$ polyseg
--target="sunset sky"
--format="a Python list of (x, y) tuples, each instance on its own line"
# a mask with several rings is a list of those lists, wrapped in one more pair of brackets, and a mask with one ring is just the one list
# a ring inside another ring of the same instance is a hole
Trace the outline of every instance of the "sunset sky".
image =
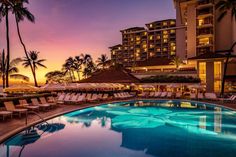
[[(175, 12), (172, 0), (30, 0), (29, 10), (35, 15), (36, 19), (35, 25), (25, 21), (20, 24), (24, 41), (25, 41), (28, 50), (36, 50), (41, 52), (40, 57), (46, 59), (45, 65), (49, 68), (45, 69), (42, 68), (38, 70), (38, 78), (39, 82), (45, 82), (44, 76), (46, 72), (54, 70), (60, 70), (63, 63), (69, 56), (74, 56), (83, 53), (90, 53), (95, 61), (98, 56), (105, 53), (110, 57), (110, 55), (108, 47), (121, 43), (121, 35), (119, 31), (129, 27), (140, 26), (144, 26), (145, 23), (175, 17)], [(18, 40), (14, 19), (11, 17), (10, 26), (11, 24), (11, 57), (14, 58), (24, 56), (24, 52)], [(5, 23), (1, 21), (0, 45), (1, 49), (6, 48), (5, 39)], [(30, 69), (24, 69), (20, 66), (20, 73), (27, 75), (31, 77)]]

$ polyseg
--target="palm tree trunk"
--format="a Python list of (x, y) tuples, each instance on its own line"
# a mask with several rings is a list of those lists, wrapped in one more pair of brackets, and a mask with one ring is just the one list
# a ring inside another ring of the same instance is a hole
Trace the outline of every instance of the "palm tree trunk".
[[(19, 26), (19, 21), (18, 23), (17, 19), (15, 15), (16, 27), (17, 25), (17, 31), (20, 42), (23, 47), (25, 54), (26, 57), (29, 63), (31, 70), (31, 71), (34, 76), (33, 72), (34, 74), (33, 70), (34, 72), (33, 67), (30, 61), (29, 55), (28, 55), (26, 47), (22, 39)], [(35, 80), (35, 76), (34, 78), (34, 82), (38, 82), (36, 81)]]
[(78, 79), (80, 82), (80, 71), (77, 71)]
[(6, 6), (6, 33), (7, 47), (7, 62), (6, 66), (7, 64), (6, 69), (6, 87), (9, 87), (9, 73), (10, 59), (10, 46), (9, 31), (9, 21), (8, 17), (9, 19), (8, 14), (8, 9)]
[(4, 90), (5, 86), (5, 53), (3, 49), (2, 56), (2, 66), (1, 64), (2, 68), (1, 70), (2, 72), (2, 86)]
[(225, 96), (224, 95), (225, 81), (226, 74), (227, 72), (227, 68), (230, 56), (230, 51), (227, 55), (226, 61), (224, 67), (224, 72), (222, 82), (221, 93), (221, 97)]
[(38, 86), (36, 75), (36, 70), (34, 62), (33, 64), (33, 74), (35, 87), (39, 87)]

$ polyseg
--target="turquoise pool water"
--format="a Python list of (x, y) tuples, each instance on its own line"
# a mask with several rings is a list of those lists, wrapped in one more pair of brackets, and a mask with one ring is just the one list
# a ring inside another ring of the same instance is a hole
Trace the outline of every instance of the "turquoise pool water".
[(202, 157), (236, 157), (236, 113), (230, 110), (212, 105), (195, 102), (183, 101), (163, 101), (141, 101), (137, 102), (133, 101), (101, 105), (97, 107), (89, 108), (69, 113), (55, 118), (48, 121), (48, 124), (44, 123), (35, 126), (16, 135), (4, 143), (0, 145), (0, 157), (98, 157)]

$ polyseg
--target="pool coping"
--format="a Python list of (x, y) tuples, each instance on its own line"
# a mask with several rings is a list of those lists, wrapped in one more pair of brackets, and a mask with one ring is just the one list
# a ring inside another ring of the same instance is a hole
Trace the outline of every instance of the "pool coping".
[(0, 138), (0, 145), (2, 144), (9, 139), (15, 135), (19, 133), (27, 128), (28, 128), (37, 124), (41, 123), (41, 122), (49, 120), (59, 116), (61, 116), (65, 114), (70, 113), (74, 111), (80, 110), (92, 107), (100, 106), (109, 103), (116, 103), (121, 101), (125, 101), (130, 102), (128, 101), (148, 100), (152, 101), (153, 100), (171, 100), (188, 101), (197, 102), (209, 104), (216, 106), (225, 108), (236, 112), (236, 109), (231, 107), (225, 106), (212, 102), (201, 101), (197, 100), (181, 99), (161, 99), (143, 98), (134, 98), (130, 99), (123, 99), (111, 101), (95, 103), (93, 104), (84, 104), (87, 105), (80, 108), (74, 109), (73, 109), (66, 111), (54, 114), (50, 116), (44, 117), (46, 118), (36, 120), (32, 122), (27, 125), (25, 125), (21, 127), (19, 127), (11, 131), (4, 135)]

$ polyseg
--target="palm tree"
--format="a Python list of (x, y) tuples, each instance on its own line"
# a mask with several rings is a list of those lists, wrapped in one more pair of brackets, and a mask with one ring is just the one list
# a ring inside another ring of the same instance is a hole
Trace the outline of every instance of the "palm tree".
[(48, 68), (42, 63), (46, 61), (45, 59), (39, 59), (39, 54), (40, 52), (35, 51), (31, 51), (29, 52), (28, 53), (28, 57), (29, 55), (30, 63), (28, 59), (28, 58), (25, 57), (23, 60), (23, 66), (26, 68), (30, 66), (30, 64), (31, 64), (33, 68), (33, 72), (32, 72), (34, 79), (35, 86), (38, 87), (37, 79), (36, 74), (36, 70), (40, 67)]
[(75, 80), (75, 76), (74, 71), (76, 70), (75, 67), (75, 60), (71, 57), (70, 57), (65, 61), (65, 65), (67, 68), (68, 69), (67, 72), (69, 72), (73, 82)]
[(24, 7), (24, 3), (29, 3), (28, 0), (11, 0), (12, 3), (11, 4), (12, 13), (14, 14), (16, 23), (17, 31), (20, 42), (24, 50), (25, 55), (28, 60), (30, 68), (31, 68), (31, 72), (33, 73), (33, 66), (34, 65), (30, 64), (30, 60), (29, 56), (27, 52), (26, 46), (23, 41), (20, 30), (19, 24), (22, 20), (23, 22), (25, 18), (29, 21), (33, 23), (35, 22), (35, 19), (33, 14), (31, 13), (30, 12), (27, 7)]
[(2, 20), (2, 17), (5, 17), (6, 34), (7, 50), (7, 54), (6, 59), (7, 57), (6, 64), (6, 71), (4, 72), (6, 72), (5, 76), (6, 74), (5, 82), (6, 80), (6, 87), (9, 87), (9, 74), (10, 58), (10, 43), (9, 28), (9, 15), (10, 5), (10, 1), (6, 0), (1, 0), (0, 3), (1, 1), (0, 12), (0, 16)]
[[(11, 60), (9, 64), (9, 71), (8, 69), (9, 77), (11, 78), (23, 80), (28, 82), (29, 80), (30, 79), (26, 76), (21, 74), (18, 74), (19, 70), (17, 67), (20, 62), (22, 62), (22, 59), (20, 58), (16, 58), (12, 60)], [(1, 64), (0, 65), (1, 65), (0, 69), (1, 69), (0, 73), (3, 81), (3, 88), (5, 88), (5, 84), (6, 84), (5, 80), (6, 76), (6, 62), (7, 58), (5, 56), (5, 52), (3, 51), (0, 55), (1, 56), (0, 59)]]
[(104, 71), (105, 66), (107, 65), (108, 59), (107, 55), (105, 54), (103, 54), (98, 58), (97, 63), (98, 63), (97, 66), (101, 66)]
[[(220, 0), (216, 5), (216, 9), (219, 10), (220, 14), (218, 18), (218, 22), (221, 22), (224, 17), (228, 14), (231, 14), (232, 21), (234, 19), (235, 21), (232, 22), (236, 22), (236, 4), (236, 0)], [(230, 49), (223, 52), (226, 52), (226, 60), (224, 68), (224, 72), (222, 81), (221, 94), (222, 98), (224, 95), (225, 79), (228, 65), (229, 59), (230, 58), (232, 57), (232, 53), (234, 48), (236, 45), (236, 41), (234, 41), (234, 42)], [(233, 28), (234, 30), (234, 27)]]
[(236, 21), (236, 0), (220, 0), (216, 5), (216, 10), (217, 8), (220, 12), (220, 15), (219, 15), (218, 19), (219, 23), (228, 13), (230, 13), (232, 18), (235, 18)]
[(75, 56), (74, 66), (78, 76), (78, 80), (80, 81), (80, 74), (82, 67), (83, 61), (81, 57), (82, 56)]
[(179, 69), (179, 66), (183, 64), (183, 61), (180, 59), (182, 58), (180, 58), (177, 56), (173, 58), (170, 63), (171, 65), (175, 65), (177, 70)]
[(60, 83), (64, 81), (64, 76), (65, 76), (63, 72), (56, 70), (57, 71), (52, 71), (47, 73), (45, 76), (47, 78), (47, 82), (56, 82)]

